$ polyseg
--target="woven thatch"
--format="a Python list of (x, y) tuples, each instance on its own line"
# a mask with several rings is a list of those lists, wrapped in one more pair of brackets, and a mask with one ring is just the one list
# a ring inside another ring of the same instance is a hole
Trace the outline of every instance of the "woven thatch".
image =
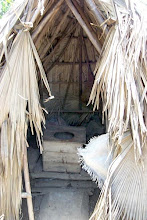
[[(81, 97), (81, 84), (86, 89), (94, 82), (90, 75), (94, 68), (94, 62), (97, 61), (95, 72), (95, 80), (89, 100), (94, 105), (94, 109), (99, 108), (99, 100), (101, 95), (103, 102), (103, 110), (109, 125), (108, 130), (113, 143), (112, 150), (115, 154), (113, 163), (111, 164), (99, 203), (98, 203), (92, 218), (99, 219), (136, 219), (134, 212), (134, 206), (137, 219), (145, 220), (147, 211), (145, 200), (139, 196), (147, 193), (147, 170), (146, 145), (147, 131), (146, 127), (147, 123), (145, 116), (147, 108), (147, 74), (146, 43), (147, 31), (146, 27), (147, 19), (145, 12), (147, 7), (145, 0), (100, 0), (89, 0), (81, 1), (77, 0), (73, 1), (69, 0), (42, 0), (38, 1), (30, 0), (18, 0), (0, 22), (0, 99), (2, 108), (0, 110), (0, 129), (1, 133), (0, 156), (0, 216), (4, 215), (7, 220), (19, 219), (19, 214), (21, 201), (22, 181), (22, 171), (24, 151), (27, 144), (27, 132), (28, 124), (30, 124), (32, 131), (35, 129), (41, 151), (41, 147), (42, 125), (45, 121), (40, 102), (38, 83), (42, 85), (42, 80), (49, 95), (48, 101), (51, 97), (52, 99), (48, 80), (51, 81), (51, 87), (56, 93), (57, 87), (53, 85), (58, 83), (61, 100), (61, 106), (65, 106), (67, 94)], [(131, 173), (133, 168), (128, 171), (129, 163), (130, 159), (137, 170), (132, 177), (133, 181), (139, 184), (139, 188), (132, 188), (137, 190), (133, 198), (131, 195), (122, 199), (122, 194), (117, 194), (122, 190), (129, 190), (130, 182), (120, 180), (124, 174), (124, 180), (130, 174), (124, 171), (126, 170)], [(124, 133), (130, 128), (129, 139), (131, 142), (124, 142)], [(79, 63), (83, 63), (87, 68), (83, 67), (83, 73), (79, 74), (80, 66), (75, 66)], [(84, 47), (84, 52), (79, 48)], [(142, 165), (146, 167), (142, 171)], [(120, 187), (117, 186), (120, 181), (121, 183)], [(78, 92), (76, 91), (78, 83)]]

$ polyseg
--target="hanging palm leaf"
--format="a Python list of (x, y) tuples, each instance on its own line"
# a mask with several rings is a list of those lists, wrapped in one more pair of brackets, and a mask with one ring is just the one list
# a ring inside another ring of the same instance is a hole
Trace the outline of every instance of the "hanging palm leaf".
[(145, 107), (147, 103), (147, 72), (146, 49), (146, 42), (147, 32), (146, 23), (147, 19), (140, 2), (130, 1), (125, 2), (126, 7), (121, 7), (115, 3), (115, 9), (117, 13), (118, 23), (112, 28), (104, 45), (100, 62), (98, 62), (95, 71), (95, 80), (89, 102), (94, 103), (94, 109), (99, 108), (99, 98), (100, 92), (103, 100), (103, 111), (107, 113), (108, 109), (109, 128), (108, 131), (112, 134), (115, 140), (119, 139), (120, 143), (124, 132), (125, 132), (130, 124), (133, 136), (134, 146), (136, 158), (139, 159), (142, 155), (142, 149), (145, 145), (147, 136), (147, 131), (144, 118), (145, 116)]
[(51, 94), (47, 79), (40, 60), (32, 40), (29, 32), (24, 30), (19, 32), (13, 44), (8, 56), (9, 65), (6, 63), (2, 70), (0, 79), (1, 83), (0, 92), (0, 100), (4, 107), (0, 109), (0, 123), (1, 133), (0, 156), (1, 161), (0, 172), (0, 215), (4, 214), (6, 219), (19, 219), (19, 213), (21, 200), (22, 184), (22, 175), (21, 175), (23, 163), (24, 147), (26, 147), (26, 143), (28, 122), (29, 122), (31, 127), (32, 133), (35, 128), (35, 132), (36, 131), (41, 152), (42, 150), (41, 140), (42, 132), (42, 122), (44, 125), (45, 121), (42, 109), (39, 102), (39, 92), (38, 87), (36, 66), (35, 62), (37, 63), (39, 68), (41, 77), (47, 89), (50, 97)]
[[(110, 8), (110, 14), (114, 14), (111, 12), (112, 6), (115, 10), (114, 13), (117, 17), (117, 24), (110, 30), (104, 45), (100, 60), (95, 69), (95, 80), (89, 101), (94, 105), (94, 109), (99, 108), (99, 99), (100, 93), (103, 100), (103, 112), (108, 113), (109, 126), (108, 130), (111, 138), (114, 142), (112, 149), (116, 158), (109, 167), (106, 180), (100, 197), (98, 201), (91, 219), (96, 220), (101, 219), (108, 220), (112, 219), (141, 220), (145, 220), (147, 215), (147, 204), (146, 200), (147, 194), (147, 144), (147, 131), (145, 119), (147, 102), (147, 68), (146, 45), (147, 30), (146, 25), (147, 19), (144, 8), (146, 8), (145, 4), (142, 5), (141, 1), (130, 0), (128, 1), (108, 1), (109, 4), (113, 4)], [(126, 138), (124, 135), (129, 127), (131, 130), (131, 134)], [(106, 8), (106, 14), (109, 10), (109, 7)], [(100, 4), (104, 4), (102, 0)]]

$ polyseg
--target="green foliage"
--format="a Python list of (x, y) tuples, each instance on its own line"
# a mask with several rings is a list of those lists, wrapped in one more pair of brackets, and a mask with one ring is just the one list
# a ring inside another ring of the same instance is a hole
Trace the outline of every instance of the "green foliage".
[(10, 6), (14, 0), (0, 0), (0, 18), (2, 18), (2, 17), (8, 10)]

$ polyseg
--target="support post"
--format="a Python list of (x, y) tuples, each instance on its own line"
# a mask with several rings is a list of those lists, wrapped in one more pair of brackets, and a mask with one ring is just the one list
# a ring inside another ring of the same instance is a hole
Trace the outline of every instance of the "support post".
[(24, 198), (26, 197), (27, 198), (27, 202), (28, 210), (29, 220), (34, 220), (33, 204), (32, 201), (31, 189), (30, 184), (29, 172), (28, 165), (27, 153), (27, 149), (25, 145), (24, 148), (24, 164), (23, 168), (24, 174), (25, 187), (26, 191), (25, 195), (23, 192), (22, 197)]
[(83, 31), (82, 26), (80, 29), (79, 44), (79, 109), (82, 110), (82, 104), (81, 100), (82, 92), (82, 43), (83, 37), (82, 39)]

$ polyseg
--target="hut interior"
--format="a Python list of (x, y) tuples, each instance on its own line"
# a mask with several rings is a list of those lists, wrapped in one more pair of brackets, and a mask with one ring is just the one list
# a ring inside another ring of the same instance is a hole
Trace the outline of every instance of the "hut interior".
[[(50, 6), (46, 7), (46, 12), (44, 16), (52, 11), (52, 15), (50, 19), (43, 26), (42, 22), (44, 19), (43, 17), (38, 26), (38, 21), (36, 21), (32, 35), (39, 54), (48, 78), (52, 92), (55, 97), (52, 101), (45, 105), (45, 106), (49, 112), (75, 112), (80, 113), (88, 111), (89, 113), (90, 108), (86, 106), (94, 80), (93, 71), (97, 60), (99, 55), (97, 51), (89, 39), (89, 38), (65, 2), (59, 1), (57, 5), (57, 2), (56, 2)], [(94, 39), (97, 37), (101, 38), (101, 46), (104, 40), (103, 38), (101, 29), (95, 28), (96, 22), (88, 11), (87, 5), (83, 1), (83, 5), (81, 7), (82, 1), (79, 2), (75, 1), (74, 4), (82, 14), (84, 21), (88, 25)], [(41, 98), (45, 98), (45, 90), (42, 88), (43, 93)], [(41, 26), (42, 31), (37, 34), (37, 32), (40, 26)], [(53, 7), (55, 7), (55, 12), (53, 13)], [(93, 26), (90, 24), (94, 24)]]
[[(48, 96), (46, 89), (40, 79), (39, 81), (40, 97), (42, 106), (47, 110), (46, 119), (46, 129), (44, 139), (44, 149), (43, 156), (40, 156), (35, 137), (33, 138), (30, 131), (28, 133), (30, 146), (28, 150), (29, 167), (30, 171), (32, 191), (34, 196), (33, 201), (41, 202), (45, 198), (52, 193), (55, 201), (56, 195), (57, 189), (59, 198), (59, 194), (65, 202), (65, 207), (72, 192), (73, 194), (74, 202), (80, 208), (71, 211), (69, 206), (70, 219), (88, 219), (92, 212), (98, 196), (99, 190), (86, 173), (77, 163), (79, 159), (75, 152), (71, 150), (68, 152), (61, 147), (63, 142), (68, 143), (71, 149), (73, 140), (70, 136), (68, 140), (69, 131), (78, 138), (77, 148), (89, 142), (91, 137), (105, 133), (105, 125), (102, 121), (102, 108), (94, 112), (92, 105), (87, 105), (94, 80), (94, 68), (99, 57), (99, 53), (89, 38), (87, 34), (65, 1), (49, 1), (45, 8), (44, 14), (41, 19), (39, 15), (31, 31), (32, 37), (40, 57), (47, 76), (54, 99), (49, 102), (43, 102)], [(74, 1), (73, 5), (80, 15), (82, 20), (88, 27), (89, 33), (92, 34), (93, 39), (99, 39), (97, 43), (101, 49), (104, 42), (105, 36), (103, 29), (99, 27), (93, 15), (89, 13), (89, 9), (85, 1)], [(50, 130), (56, 132), (60, 130), (62, 134), (58, 139), (54, 139), (60, 147), (56, 152), (52, 153), (52, 150), (47, 149), (46, 144), (53, 140), (50, 136)], [(48, 219), (48, 215), (51, 215), (53, 219), (57, 218), (51, 210), (45, 215), (46, 208), (38, 214), (39, 204), (35, 209), (35, 214), (44, 219)], [(25, 209), (27, 206), (23, 204), (23, 214), (26, 219)], [(62, 217), (67, 219), (67, 209)], [(53, 207), (59, 208), (57, 204), (54, 202)], [(81, 209), (86, 210), (82, 214)], [(45, 18), (51, 13), (48, 19)], [(81, 195), (79, 199), (77, 193)], [(44, 198), (42, 194), (47, 194)], [(60, 210), (56, 214), (58, 217)], [(74, 131), (78, 130), (78, 134)], [(85, 198), (85, 202), (81, 201)], [(64, 168), (64, 163), (66, 164)]]

